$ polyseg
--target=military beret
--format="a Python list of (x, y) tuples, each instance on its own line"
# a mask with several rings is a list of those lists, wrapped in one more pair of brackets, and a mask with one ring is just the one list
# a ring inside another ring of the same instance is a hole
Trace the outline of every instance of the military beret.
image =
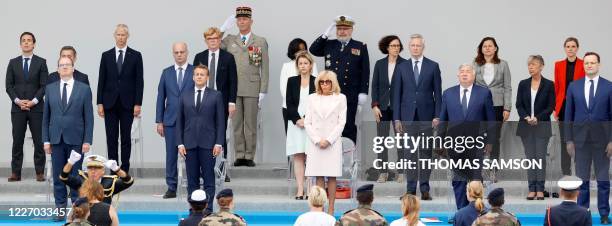
[(490, 191), (487, 197), (487, 198), (491, 200), (501, 198), (505, 197), (504, 196), (504, 189), (502, 188), (497, 188), (491, 191)]
[(374, 191), (373, 190), (374, 185), (372, 184), (366, 184), (361, 186), (357, 189), (357, 193), (358, 192)]
[(216, 197), (217, 199), (225, 197), (233, 197), (233, 193), (232, 189), (227, 188), (222, 190), (216, 195)]

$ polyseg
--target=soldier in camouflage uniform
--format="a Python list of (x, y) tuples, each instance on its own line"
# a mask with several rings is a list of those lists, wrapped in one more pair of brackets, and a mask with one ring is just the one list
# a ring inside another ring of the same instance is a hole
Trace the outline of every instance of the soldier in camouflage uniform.
[(246, 226), (247, 224), (245, 220), (240, 216), (236, 214), (231, 212), (231, 208), (233, 208), (233, 193), (231, 189), (225, 189), (216, 194), (217, 202), (220, 208), (219, 212), (214, 213), (202, 219), (198, 226)]
[(505, 211), (501, 208), (504, 203), (504, 192), (503, 188), (496, 188), (489, 193), (488, 197), (488, 201), (492, 208), (487, 212), (478, 217), (473, 223), (472, 226), (519, 226), (521, 225), (517, 218), (511, 213)]
[(373, 184), (367, 184), (362, 186), (357, 189), (357, 194), (356, 199), (358, 200), (359, 204), (358, 208), (345, 212), (341, 218), (336, 222), (336, 226), (387, 226), (388, 224), (384, 217), (379, 213), (371, 208), (371, 205), (373, 201)]

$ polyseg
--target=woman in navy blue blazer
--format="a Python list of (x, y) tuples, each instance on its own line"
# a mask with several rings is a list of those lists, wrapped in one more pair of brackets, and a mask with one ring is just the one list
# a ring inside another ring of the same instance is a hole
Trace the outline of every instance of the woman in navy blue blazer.
[(528, 169), (528, 179), (529, 193), (526, 200), (531, 200), (535, 199), (540, 200), (544, 200), (544, 186), (547, 148), (551, 133), (550, 117), (555, 107), (555, 102), (554, 83), (543, 77), (541, 73), (544, 66), (544, 61), (541, 55), (533, 55), (528, 58), (528, 69), (531, 77), (521, 81), (518, 88), (516, 102), (516, 106), (520, 119), (516, 133), (516, 135), (521, 137), (525, 153), (527, 159), (540, 160), (542, 163), (542, 169)]
[[(392, 100), (393, 74), (398, 65), (407, 60), (398, 55), (403, 50), (403, 46), (398, 36), (394, 35), (389, 35), (382, 38), (379, 42), (379, 49), (383, 54), (387, 54), (387, 56), (377, 61), (375, 65), (371, 84), (372, 102), (371, 104), (373, 113), (377, 123), (377, 136), (389, 136), (390, 129), (390, 125), (393, 116), (392, 107)], [(384, 168), (380, 173), (377, 181), (380, 183), (386, 182), (388, 175), (388, 171)], [(386, 148), (380, 154), (376, 157), (384, 162), (388, 162), (388, 153)], [(398, 149), (398, 157), (403, 156), (402, 149)], [(400, 183), (404, 176), (403, 175), (396, 177)]]

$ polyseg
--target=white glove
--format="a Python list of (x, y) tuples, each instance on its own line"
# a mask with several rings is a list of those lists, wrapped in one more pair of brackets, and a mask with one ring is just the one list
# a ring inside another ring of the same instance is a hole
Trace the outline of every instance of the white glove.
[(69, 163), (72, 165), (73, 165), (80, 160), (82, 155), (80, 154), (74, 150), (72, 150), (70, 154), (70, 156), (68, 160), (66, 161)]
[(259, 93), (258, 106), (260, 109), (261, 107), (261, 105), (264, 98), (266, 94), (264, 93)]
[(324, 38), (328, 38), (332, 33), (334, 29), (335, 31), (336, 25), (336, 23), (335, 22), (331, 24), (325, 31), (322, 35)]
[(234, 16), (233, 14), (229, 16), (220, 27), (220, 31), (224, 33), (226, 31), (230, 29), (231, 29), (236, 26), (236, 21), (235, 14)]
[(362, 105), (366, 102), (367, 98), (368, 95), (364, 93), (360, 93), (358, 96), (358, 104), (361, 105)]
[(104, 163), (104, 164), (106, 168), (108, 168), (114, 172), (117, 172), (119, 169), (120, 168), (115, 160), (109, 160)]

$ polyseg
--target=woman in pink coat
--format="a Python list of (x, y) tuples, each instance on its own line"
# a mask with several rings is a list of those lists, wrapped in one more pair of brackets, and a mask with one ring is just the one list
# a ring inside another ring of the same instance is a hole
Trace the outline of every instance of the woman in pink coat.
[[(336, 187), (336, 177), (342, 176), (342, 149), (341, 136), (346, 120), (347, 103), (344, 95), (340, 93), (340, 89), (336, 75), (333, 71), (321, 71), (315, 82), (316, 92), (310, 95), (308, 99), (308, 107), (305, 117), (304, 125), (310, 141), (310, 144), (306, 150), (307, 159), (306, 164), (305, 175), (311, 177), (316, 177), (316, 184), (323, 188), (327, 187), (327, 192), (329, 201), (329, 206), (328, 213), (333, 216)], [(324, 179), (327, 178), (327, 186)]]

